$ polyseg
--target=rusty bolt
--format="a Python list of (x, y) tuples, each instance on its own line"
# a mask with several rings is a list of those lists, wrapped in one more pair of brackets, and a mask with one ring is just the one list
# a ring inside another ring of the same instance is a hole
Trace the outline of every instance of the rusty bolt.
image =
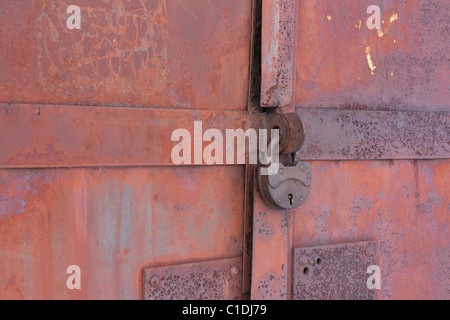
[(308, 263), (308, 257), (305, 255), (301, 255), (298, 260), (299, 264), (303, 266), (307, 265)]
[(151, 277), (150, 281), (150, 285), (154, 288), (158, 287), (160, 282), (160, 278), (156, 275), (155, 275)]
[(371, 245), (367, 246), (365, 249), (365, 253), (366, 255), (371, 257), (374, 256), (375, 252), (375, 248)]
[(238, 269), (240, 268), (235, 265), (234, 264), (231, 268), (231, 273), (234, 277), (235, 276), (239, 275), (240, 270)]

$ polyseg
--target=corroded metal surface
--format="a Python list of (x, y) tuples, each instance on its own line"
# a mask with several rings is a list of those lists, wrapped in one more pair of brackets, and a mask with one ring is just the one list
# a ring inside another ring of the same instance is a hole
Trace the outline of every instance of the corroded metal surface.
[(301, 159), (308, 160), (357, 160), (400, 159), (439, 159), (450, 158), (450, 113), (424, 112), (400, 112), (361, 110), (303, 109), (299, 107), (296, 111), (303, 122), (307, 133), (307, 138), (300, 152)]
[(294, 70), (295, 41), (295, 16), (296, 12), (295, 7), (296, 0), (276, 0), (272, 1), (263, 1), (262, 10), (262, 38), (261, 49), (262, 53), (261, 68), (261, 106), (266, 107), (281, 107), (290, 105), (292, 103)]
[[(0, 167), (36, 167), (105, 166), (173, 165), (170, 155), (174, 145), (171, 141), (171, 134), (175, 129), (184, 128), (193, 133), (193, 121), (203, 121), (204, 130), (216, 127), (224, 133), (227, 128), (239, 128), (246, 129), (256, 124), (259, 118), (257, 115), (250, 116), (245, 112), (223, 112), (147, 109), (74, 107), (66, 106), (62, 108), (57, 106), (7, 105), (0, 105), (0, 144), (2, 151), (0, 155)], [(450, 117), (448, 113), (390, 112), (383, 111), (357, 110), (297, 109), (297, 113), (304, 123), (308, 136), (300, 153), (303, 160), (358, 159), (421, 159), (448, 158), (450, 154), (448, 139), (450, 135)], [(159, 140), (158, 147), (150, 145)]]
[(376, 241), (363, 241), (365, 242), (350, 243), (338, 245), (321, 246), (305, 248), (298, 248), (294, 250), (294, 264), (293, 291), (294, 289), (293, 299), (298, 300), (375, 300), (375, 290), (368, 289), (367, 284), (367, 279), (370, 275), (366, 273), (368, 267), (376, 264), (376, 250), (377, 246)]
[[(264, 128), (268, 130), (268, 142), (271, 138), (271, 129), (279, 129), (279, 150), (280, 154), (289, 154), (296, 153), (300, 149), (303, 144), (305, 140), (305, 132), (303, 124), (301, 120), (296, 113), (263, 113), (264, 120), (263, 124)], [(255, 120), (256, 116), (252, 115), (252, 120)]]
[[(191, 129), (194, 120), (201, 120), (209, 128), (247, 128), (256, 124), (245, 110), (260, 95), (262, 105), (284, 106), (283, 112), (296, 106), (308, 132), (301, 159), (322, 160), (448, 158), (449, 67), (447, 29), (450, 2), (443, 0), (379, 1), (384, 22), (380, 31), (365, 28), (369, 1), (276, 0), (263, 2), (261, 73), (264, 79), (248, 90), (250, 56), (258, 55), (257, 43), (250, 53), (251, 1), (157, 0), (77, 1), (82, 10), (82, 30), (66, 30), (66, 3), (60, 0), (0, 1), (0, 103), (0, 168), (0, 190), (0, 298), (13, 299), (142, 299), (142, 269), (149, 266), (166, 266), (241, 256), (245, 245), (245, 286), (252, 272), (251, 297), (257, 299), (287, 299), (291, 295), (292, 248), (377, 239), (383, 287), (377, 293), (377, 299), (449, 299), (449, 160), (419, 161), (312, 162), (312, 173), (320, 183), (312, 184), (310, 197), (299, 210), (284, 212), (268, 208), (242, 167), (170, 167), (170, 133), (177, 128)], [(78, 264), (82, 270), (82, 291), (69, 291), (65, 286), (67, 265)], [(252, 67), (253, 82), (259, 82), (257, 58)], [(255, 194), (244, 199), (245, 186)], [(253, 20), (255, 37), (260, 22)], [(53, 167), (99, 167), (65, 169)]]
[[(307, 137), (301, 152), (301, 160), (375, 160), (386, 159), (391, 161), (342, 162), (338, 161), (312, 162), (312, 171), (316, 181), (304, 206), (286, 214), (286, 228), (278, 228), (275, 237), (273, 224), (268, 228), (270, 237), (279, 240), (279, 252), (268, 250), (274, 258), (267, 262), (270, 256), (257, 245), (262, 238), (254, 234), (254, 259), (266, 263), (261, 270), (254, 263), (253, 292), (255, 297), (288, 297), (290, 290), (284, 295), (278, 295), (278, 288), (289, 287), (290, 281), (284, 281), (279, 266), (286, 262), (290, 265), (290, 256), (283, 246), (287, 244), (290, 248), (323, 245), (377, 239), (379, 243), (379, 263), (382, 275), (382, 288), (375, 293), (379, 299), (449, 299), (449, 220), (449, 128), (449, 69), (447, 29), (450, 3), (444, 0), (380, 1), (382, 30), (369, 30), (366, 26), (368, 7), (374, 3), (364, 0), (313, 1), (299, 0), (295, 14), (298, 15), (295, 53), (294, 94), (291, 98), (305, 126)], [(279, 90), (276, 69), (268, 67), (278, 53), (279, 30), (270, 28), (279, 26), (279, 1), (265, 4), (266, 9), (276, 13), (263, 29), (271, 38), (263, 37), (262, 71), (268, 85), (260, 97), (269, 97), (266, 92)], [(261, 221), (261, 197), (255, 196), (255, 223), (263, 224), (276, 219), (273, 214)], [(394, 161), (390, 159), (447, 159), (434, 161)], [(278, 270), (271, 274), (262, 270)], [(278, 104), (267, 99), (274, 107)], [(267, 43), (273, 44), (271, 52)]]
[[(338, 0), (332, 1), (310, 0), (298, 0), (296, 63), (295, 101), (297, 107), (324, 108), (354, 108), (419, 111), (450, 111), (449, 69), (450, 69), (448, 30), (450, 4), (449, 0), (412, 0), (404, 1), (382, 0), (377, 1), (359, 0)], [(370, 5), (378, 5), (381, 10), (381, 30), (367, 29), (366, 22), (370, 15), (365, 12)], [(369, 60), (376, 69), (372, 71), (369, 65)]]
[(288, 259), (289, 254), (288, 223), (288, 214), (286, 211), (273, 209), (268, 206), (259, 193), (257, 182), (254, 186), (253, 203), (253, 246), (252, 269), (251, 299), (255, 300), (284, 300), (288, 298), (288, 284), (289, 280)]
[(7, 168), (36, 167), (56, 167), (111, 166), (174, 165), (171, 158), (171, 152), (176, 143), (171, 141), (171, 133), (177, 129), (187, 129), (194, 138), (194, 121), (202, 121), (203, 129), (214, 128), (219, 129), (224, 135), (227, 128), (244, 129), (252, 125), (247, 112), (233, 111), (168, 110), (152, 108), (112, 108), (30, 105), (12, 105), (0, 104), (0, 167)]
[[(154, 265), (160, 266), (214, 260), (226, 257), (238, 257), (242, 255), (243, 233), (244, 167), (162, 167), (140, 168), (54, 169), (0, 169), (0, 299), (142, 299), (142, 269)], [(67, 275), (66, 270), (69, 265), (78, 265), (81, 269), (81, 290), (67, 290), (66, 285)]]
[(449, 299), (450, 231), (450, 160), (395, 161), (325, 161), (311, 162), (314, 179), (320, 183), (312, 184), (310, 196), (303, 206), (295, 210), (293, 217), (293, 248), (335, 244), (375, 239), (378, 243), (378, 258), (377, 263), (381, 270), (381, 290), (377, 290), (377, 299)]
[(153, 267), (145, 268), (143, 273), (144, 291), (145, 300), (236, 300), (241, 299), (241, 282), (242, 258), (235, 258), (189, 264), (160, 267)]
[(66, 26), (68, 2), (62, 0), (0, 1), (0, 102), (27, 103), (161, 107), (170, 108), (246, 110), (248, 97), (248, 73), (251, 27), (251, 1), (231, 0), (130, 0), (102, 1), (80, 0), (75, 3), (81, 8), (81, 30), (69, 30)]
[(285, 154), (290, 154), (297, 153), (303, 145), (305, 141), (306, 135), (305, 129), (302, 121), (300, 117), (295, 113), (285, 113), (284, 116), (287, 120), (289, 130), (286, 149), (281, 152)]

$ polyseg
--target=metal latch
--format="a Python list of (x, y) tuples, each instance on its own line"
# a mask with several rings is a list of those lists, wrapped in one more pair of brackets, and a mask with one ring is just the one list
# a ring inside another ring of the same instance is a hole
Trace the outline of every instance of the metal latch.
[(309, 193), (312, 179), (311, 168), (308, 163), (300, 161), (299, 154), (299, 150), (303, 144), (305, 139), (304, 125), (296, 113), (289, 114), (267, 114), (265, 125), (266, 129), (279, 129), (279, 142), (280, 160), (278, 172), (271, 175), (266, 175), (262, 173), (262, 169), (266, 167), (261, 165), (258, 169), (258, 178), (259, 188), (266, 203), (275, 208), (280, 209), (295, 209), (304, 203)]

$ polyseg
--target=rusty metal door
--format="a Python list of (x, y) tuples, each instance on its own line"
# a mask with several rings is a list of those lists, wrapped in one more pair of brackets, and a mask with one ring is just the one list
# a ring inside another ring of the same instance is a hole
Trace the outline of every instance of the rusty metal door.
[[(156, 0), (76, 1), (81, 18), (80, 27), (70, 27), (73, 10), (72, 3), (62, 0), (1, 0), (0, 8), (0, 299), (105, 299), (240, 298), (248, 289), (243, 286), (244, 215), (245, 209), (245, 166), (175, 166), (171, 159), (171, 132), (180, 128), (193, 131), (194, 121), (203, 121), (204, 129), (246, 128), (248, 120), (249, 67), (252, 27), (252, 6), (250, 1)], [(81, 288), (66, 287), (70, 266), (78, 266), (81, 272)]]
[[(449, 248), (450, 146), (448, 30), (449, 1), (342, 0), (334, 1), (304, 0), (151, 0), (77, 1), (81, 17), (79, 28), (69, 26), (73, 4), (63, 0), (0, 1), (0, 275), (0, 299), (332, 299), (449, 298)], [(307, 201), (295, 210), (276, 210), (267, 205), (260, 193), (254, 165), (175, 165), (170, 156), (174, 145), (170, 136), (177, 128), (194, 132), (194, 121), (202, 121), (204, 129), (254, 129), (263, 115), (295, 113), (302, 119), (307, 137), (299, 156), (311, 164), (313, 181)], [(366, 287), (368, 265), (380, 266), (381, 289), (373, 290)], [(81, 288), (71, 288), (67, 283), (69, 266), (78, 266), (81, 271)], [(380, 27), (370, 29), (370, 20), (374, 4), (380, 9)]]
[[(274, 210), (266, 205), (255, 188), (254, 196), (252, 298), (293, 299), (449, 299), (449, 283), (450, 143), (449, 45), (448, 28), (450, 1), (339, 0), (335, 1), (303, 0), (262, 1), (262, 61), (261, 106), (274, 107), (281, 113), (296, 112), (304, 122), (306, 139), (299, 156), (311, 163), (313, 180), (309, 197), (303, 206), (286, 212)], [(373, 289), (367, 286), (369, 266), (379, 266), (381, 287)]]

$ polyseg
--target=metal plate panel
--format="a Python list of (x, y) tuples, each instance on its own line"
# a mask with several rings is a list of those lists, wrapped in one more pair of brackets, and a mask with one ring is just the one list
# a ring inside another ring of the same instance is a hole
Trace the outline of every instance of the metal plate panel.
[(242, 266), (242, 258), (228, 259), (172, 266), (146, 268), (143, 275), (144, 287), (145, 300), (236, 300), (241, 299), (241, 286), (242, 278), (241, 274)]
[(381, 290), (377, 290), (377, 299), (449, 299), (450, 242), (450, 160), (393, 161), (310, 161), (314, 178), (319, 184), (312, 184), (310, 195), (302, 207), (295, 210), (293, 228), (293, 247), (306, 247), (338, 243), (355, 242), (375, 238), (378, 242), (378, 264), (381, 269)]
[[(143, 299), (142, 269), (151, 265), (169, 265), (200, 261), (207, 261), (242, 255), (243, 240), (244, 166), (215, 167), (92, 168), (60, 169), (1, 169), (0, 175), (0, 299)], [(68, 290), (66, 286), (66, 270), (69, 265), (78, 265), (81, 269), (81, 290)]]
[(302, 120), (305, 127), (306, 135), (305, 143), (300, 151), (300, 157), (304, 160), (350, 160), (413, 159), (437, 159), (450, 158), (450, 113), (424, 112), (400, 112), (361, 110), (304, 109), (297, 107), (296, 112)]
[(0, 2), (0, 102), (21, 103), (61, 104), (160, 107), (166, 108), (246, 110), (248, 98), (248, 73), (251, 26), (251, 1), (227, 0), (206, 1), (202, 0), (126, 0), (104, 1), (80, 0), (75, 2), (81, 9), (81, 30), (69, 30), (66, 25), (69, 14), (65, 13), (71, 3), (63, 0), (17, 0)]
[[(448, 26), (450, 7), (450, 0), (411, 0), (405, 1), (383, 0), (374, 1), (366, 0), (336, 0), (332, 1), (312, 0), (298, 0), (298, 30), (297, 34), (295, 100), (297, 107), (320, 108), (354, 108), (414, 111), (449, 111), (450, 92), (449, 75), (450, 63), (448, 45)], [(378, 5), (381, 10), (381, 30), (367, 28), (366, 23), (370, 15), (365, 12), (372, 5)], [(369, 66), (368, 48), (370, 48), (370, 60), (376, 69), (372, 72)]]
[(366, 272), (368, 267), (372, 265), (376, 265), (376, 241), (366, 241), (362, 242), (294, 249), (294, 270), (293, 299), (299, 300), (375, 300), (375, 290), (371, 290), (367, 288), (367, 279), (369, 276)]

